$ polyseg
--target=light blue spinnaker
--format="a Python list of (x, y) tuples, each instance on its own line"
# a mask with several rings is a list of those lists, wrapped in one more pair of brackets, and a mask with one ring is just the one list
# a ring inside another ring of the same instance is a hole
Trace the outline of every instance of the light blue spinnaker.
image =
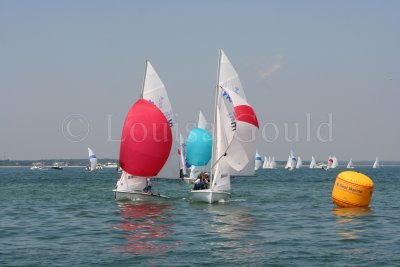
[(186, 148), (186, 159), (189, 164), (196, 166), (203, 166), (207, 165), (211, 158), (212, 148), (212, 137), (210, 133), (204, 129), (198, 128), (194, 128), (189, 134), (187, 141)]

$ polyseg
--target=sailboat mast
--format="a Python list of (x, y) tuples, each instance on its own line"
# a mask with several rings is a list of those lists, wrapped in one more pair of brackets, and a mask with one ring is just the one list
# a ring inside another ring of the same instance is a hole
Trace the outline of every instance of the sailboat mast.
[(210, 183), (210, 189), (213, 183), (214, 175), (213, 171), (214, 165), (216, 147), (217, 129), (216, 125), (217, 121), (217, 107), (219, 95), (219, 89), (220, 91), (219, 84), (220, 75), (221, 57), (221, 49), (219, 49), (219, 55), (217, 73), (217, 79), (215, 95), (214, 112), (213, 130), (213, 134), (212, 139), (213, 140), (212, 145), (212, 150), (211, 163), (210, 178), (211, 176)]
[(141, 93), (140, 98), (143, 98), (144, 91), (146, 78), (147, 72), (148, 60), (146, 60), (145, 63), (145, 72), (143, 78), (142, 89)]

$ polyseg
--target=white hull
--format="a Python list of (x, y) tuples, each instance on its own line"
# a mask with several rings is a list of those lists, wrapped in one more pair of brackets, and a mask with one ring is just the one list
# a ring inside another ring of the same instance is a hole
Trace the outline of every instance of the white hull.
[(169, 197), (162, 195), (156, 194), (154, 193), (150, 194), (142, 192), (128, 191), (121, 191), (113, 190), (113, 191), (115, 194), (115, 199), (118, 200), (122, 200), (141, 201), (147, 201), (152, 200), (165, 199), (169, 198)]
[(206, 189), (202, 190), (192, 190), (191, 193), (190, 197), (192, 201), (197, 202), (213, 203), (223, 201), (227, 201), (231, 196), (231, 194), (226, 192), (213, 190), (211, 189)]

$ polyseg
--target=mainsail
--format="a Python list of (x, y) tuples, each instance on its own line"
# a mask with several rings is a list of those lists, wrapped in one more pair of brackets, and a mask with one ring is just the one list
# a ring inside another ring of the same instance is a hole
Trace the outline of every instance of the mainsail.
[(91, 171), (95, 170), (98, 162), (97, 158), (92, 149), (88, 148), (89, 159), (90, 163), (90, 171)]

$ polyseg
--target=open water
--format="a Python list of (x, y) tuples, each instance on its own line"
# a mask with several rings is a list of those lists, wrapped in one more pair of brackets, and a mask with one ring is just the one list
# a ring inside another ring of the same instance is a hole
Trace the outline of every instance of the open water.
[(259, 171), (256, 177), (237, 177), (232, 180), (232, 198), (230, 202), (211, 205), (191, 203), (188, 198), (191, 185), (178, 180), (153, 180), (153, 188), (172, 197), (163, 202), (116, 202), (112, 191), (117, 174), (114, 170), (103, 170), (96, 173), (88, 173), (82, 168), (66, 168), (62, 170), (32, 171), (27, 168), (0, 168), (0, 266), (316, 266), (400, 266), (400, 167), (383, 167), (379, 169), (366, 167), (355, 169), (370, 176), (376, 184), (370, 209), (335, 209), (330, 199), (335, 177), (342, 169), (328, 171), (303, 168), (291, 172), (281, 169)]

